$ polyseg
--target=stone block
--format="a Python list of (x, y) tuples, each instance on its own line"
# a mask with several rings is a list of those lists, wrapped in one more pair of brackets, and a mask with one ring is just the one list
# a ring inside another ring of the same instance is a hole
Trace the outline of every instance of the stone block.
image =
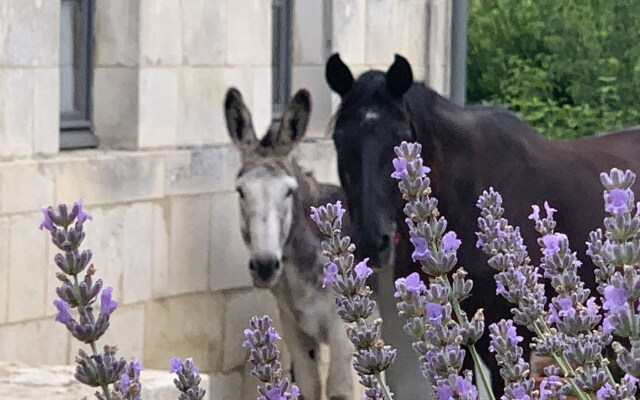
[(158, 155), (153, 153), (110, 152), (105, 154), (93, 151), (79, 153), (79, 157), (46, 164), (47, 168), (51, 168), (55, 177), (56, 195), (56, 202), (71, 201), (84, 197), (87, 206), (156, 199), (164, 196), (164, 166), (162, 158)]
[(227, 64), (235, 66), (271, 66), (272, 43), (271, 24), (271, 2), (260, 0), (227, 0), (227, 17), (226, 21), (227, 41)]
[(241, 237), (240, 228), (240, 213), (237, 193), (233, 192), (214, 193), (211, 211), (211, 230), (212, 230), (210, 247), (209, 286), (210, 290), (214, 291), (242, 287), (251, 287), (252, 284), (248, 268), (249, 252)]
[(59, 152), (60, 135), (59, 124), (60, 120), (59, 89), (59, 70), (56, 68), (39, 68), (34, 71), (34, 121), (33, 131), (34, 137), (33, 141), (34, 149), (34, 153), (49, 154), (53, 154)]
[(182, 64), (182, 29), (181, 6), (182, 2), (176, 1), (154, 0), (141, 0), (140, 5), (140, 65), (149, 66), (157, 66), (178, 65)]
[[(5, 189), (1, 194), (0, 213), (6, 213), (33, 212), (52, 204), (54, 200), (54, 187), (53, 178), (47, 174), (45, 170), (35, 163), (26, 161), (28, 162), (18, 162), (6, 163), (0, 167), (0, 178)], [(56, 131), (56, 135), (60, 134)]]
[(183, 0), (181, 9), (182, 13), (182, 38), (183, 60), (187, 65), (200, 66), (224, 65), (226, 58), (227, 33), (226, 29), (227, 1), (193, 0)]
[(302, 142), (295, 151), (295, 157), (306, 170), (311, 170), (317, 180), (324, 183), (328, 183), (339, 184), (339, 180), (337, 168), (337, 162), (335, 150), (332, 140), (328, 139), (321, 140), (310, 140)]
[(326, 2), (320, 1), (313, 2), (293, 2), (293, 25), (292, 32), (293, 40), (292, 44), (293, 48), (293, 54), (292, 58), (294, 66), (307, 65), (324, 65), (326, 58), (325, 52), (327, 45), (327, 37), (325, 34), (325, 23), (324, 18)]
[(45, 294), (46, 248), (47, 235), (37, 229), (42, 219), (40, 214), (31, 214), (23, 216), (10, 218), (10, 238), (16, 238), (20, 240), (10, 240), (9, 301), (9, 308), (8, 321), (13, 322), (38, 318), (44, 315)]
[(428, 75), (427, 82), (429, 86), (442, 95), (448, 96), (450, 88), (450, 57), (451, 13), (451, 4), (450, 0), (435, 0), (430, 3), (428, 46), (429, 51), (428, 58)]
[(94, 69), (94, 90), (93, 102), (95, 134), (101, 139), (101, 144), (110, 148), (136, 148), (138, 144), (138, 104), (139, 72), (136, 68), (118, 67), (110, 67), (106, 68), (98, 67)]
[(227, 295), (227, 303), (224, 326), (225, 326), (224, 345), (223, 347), (224, 351), (222, 367), (223, 373), (243, 366), (248, 358), (248, 352), (242, 345), (244, 338), (242, 334), (243, 330), (249, 327), (249, 321), (251, 317), (255, 315), (259, 316), (268, 315), (274, 320), (274, 324), (279, 333), (283, 333), (280, 322), (279, 315), (275, 299), (269, 290), (263, 289), (253, 289), (251, 290)]
[[(238, 372), (232, 372), (230, 373), (212, 373), (209, 375), (210, 379), (210, 390), (208, 390), (211, 400), (237, 400), (242, 390), (242, 375)], [(257, 398), (257, 395), (252, 396)]]
[(193, 292), (206, 291), (208, 284), (207, 276), (208, 258), (208, 247), (210, 243), (210, 207), (211, 197), (207, 195), (173, 197), (170, 201), (169, 258), (167, 277), (167, 282), (158, 286), (162, 289), (161, 295), (167, 296)]
[(153, 297), (160, 296), (164, 294), (169, 283), (169, 239), (168, 230), (170, 226), (170, 204), (168, 200), (153, 203), (153, 209), (152, 213), (153, 223), (152, 233), (153, 237), (152, 248), (152, 275), (151, 280)]
[[(425, 0), (412, 0), (408, 1), (395, 2), (395, 13), (393, 18), (394, 24), (394, 44), (398, 46), (393, 51), (405, 56), (410, 63), (413, 69), (423, 68), (425, 64), (426, 54), (427, 38), (436, 33), (426, 34), (428, 27), (427, 21), (428, 17), (427, 5)], [(450, 32), (437, 31), (439, 35), (445, 35), (450, 43)], [(389, 53), (386, 62), (388, 66), (393, 59), (393, 53)], [(450, 23), (446, 29), (450, 30)], [(406, 23), (406, 21), (411, 21), (411, 23)], [(445, 29), (444, 26), (439, 29)]]
[(388, 64), (393, 60), (393, 56), (396, 52), (401, 53), (397, 46), (402, 44), (396, 38), (398, 28), (402, 25), (412, 25), (415, 20), (419, 16), (413, 16), (408, 20), (397, 21), (397, 11), (403, 2), (379, 0), (368, 0), (366, 12), (366, 32), (365, 55), (366, 63), (371, 64)]
[(294, 66), (292, 73), (292, 96), (301, 88), (305, 88), (310, 91), (312, 98), (312, 106), (311, 119), (308, 128), (307, 137), (330, 137), (327, 133), (327, 126), (332, 114), (331, 105), (331, 92), (325, 81), (324, 74), (324, 65), (314, 66)]
[[(86, 386), (75, 380), (74, 375), (75, 366), (43, 366), (35, 367), (20, 363), (0, 363), (0, 397), (4, 400), (43, 399), (52, 400), (66, 400), (74, 398), (90, 398), (96, 390)], [(175, 400), (178, 393), (166, 368), (159, 370), (153, 370), (145, 368), (140, 377), (142, 389), (141, 397), (147, 400)], [(216, 384), (211, 383), (208, 374), (200, 374), (201, 380), (200, 386), (208, 391), (202, 400), (212, 399), (211, 394), (220, 390)], [(235, 399), (233, 396), (228, 399)]]
[[(34, 365), (51, 364), (64, 364), (69, 362), (67, 354), (71, 335), (63, 325), (50, 318), (45, 320), (34, 321), (6, 326), (0, 326), (0, 360), (11, 362), (22, 362)], [(5, 399), (4, 395), (0, 397)]]
[(142, 68), (140, 72), (139, 111), (139, 120), (138, 143), (141, 148), (148, 148), (170, 146), (176, 144), (178, 109), (178, 68)]
[(124, 217), (122, 234), (123, 270), (122, 296), (124, 305), (149, 300), (152, 296), (152, 273), (153, 217), (152, 203), (135, 203), (124, 207)]
[[(106, 344), (118, 346), (118, 354), (123, 357), (129, 360), (135, 358), (142, 361), (144, 353), (145, 325), (145, 307), (141, 303), (140, 305), (119, 307), (110, 317), (110, 326), (105, 335), (100, 339), (99, 343), (101, 346)], [(74, 360), (77, 353), (80, 348), (86, 349), (86, 345), (82, 344), (76, 340), (72, 339), (70, 348), (69, 360)], [(169, 361), (167, 359), (167, 367)]]
[(182, 145), (193, 145), (229, 143), (223, 111), (223, 102), (226, 91), (233, 86), (238, 88), (242, 93), (245, 101), (251, 112), (256, 134), (260, 136), (265, 133), (271, 121), (271, 67), (240, 67), (236, 68), (185, 68), (181, 71), (179, 87), (179, 121), (180, 133), (177, 138), (177, 144)]
[(235, 178), (240, 167), (240, 154), (230, 145), (201, 148), (190, 150), (183, 150), (171, 153), (166, 159), (166, 173), (165, 182), (166, 194), (171, 196), (176, 195), (198, 194), (221, 191), (232, 191), (235, 187)]
[(9, 226), (10, 226), (8, 218), (2, 218), (0, 221), (0, 324), (4, 323), (7, 319), (9, 304), (9, 295), (8, 293), (9, 287), (10, 248), (9, 246), (10, 240)]
[(340, 52), (341, 58), (347, 65), (365, 64), (365, 58), (366, 0), (333, 0), (333, 31), (332, 35), (333, 51)]
[(168, 298), (147, 303), (146, 308), (146, 335), (144, 343), (144, 363), (148, 368), (167, 369), (171, 358), (176, 356), (181, 358), (194, 357), (194, 361), (203, 372), (219, 371), (221, 362), (223, 338), (224, 300), (222, 294), (197, 294)]
[(98, 1), (95, 5), (95, 65), (100, 67), (109, 66), (134, 66), (138, 64), (139, 50), (139, 31), (140, 3), (136, 1), (124, 0), (112, 0), (107, 2)]
[(34, 69), (12, 68), (0, 69), (1, 78), (0, 83), (0, 144), (0, 156), (23, 156), (32, 154), (34, 114)]
[(13, 65), (26, 66), (53, 66), (58, 64), (59, 34), (59, 22), (60, 2), (36, 0), (7, 0), (5, 4), (5, 21), (7, 25), (3, 47), (6, 46), (7, 62)]

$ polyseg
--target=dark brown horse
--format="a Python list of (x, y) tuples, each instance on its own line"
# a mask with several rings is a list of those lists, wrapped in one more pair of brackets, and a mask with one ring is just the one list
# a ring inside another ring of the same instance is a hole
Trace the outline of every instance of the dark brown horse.
[[(370, 257), (374, 264), (382, 267), (389, 262), (393, 239), (397, 238), (393, 276), (402, 277), (421, 268), (410, 260), (412, 250), (402, 211), (403, 203), (394, 180), (390, 177), (395, 146), (404, 140), (420, 142), (423, 146), (422, 156), (430, 167), (433, 193), (439, 200), (439, 208), (463, 243), (459, 251), (459, 264), (465, 267), (474, 283), (473, 296), (463, 304), (470, 315), (478, 308), (484, 308), (487, 324), (511, 317), (509, 304), (495, 293), (494, 271), (487, 266), (485, 256), (475, 246), (476, 221), (480, 211), (474, 206), (481, 192), (491, 185), (503, 195), (506, 216), (514, 226), (519, 226), (533, 261), (538, 261), (539, 253), (533, 223), (527, 219), (533, 204), (542, 204), (546, 199), (557, 211), (557, 230), (566, 233), (584, 265), (581, 271), (583, 279), (594, 294), (593, 263), (583, 254), (589, 232), (602, 225), (604, 214), (600, 173), (614, 167), (640, 172), (640, 127), (604, 135), (564, 141), (546, 139), (507, 110), (485, 106), (460, 107), (420, 83), (414, 83), (411, 68), (406, 59), (397, 55), (387, 72), (369, 70), (355, 80), (347, 67), (335, 53), (326, 64), (326, 79), (332, 90), (341, 96), (341, 104), (335, 116), (333, 137), (338, 156), (339, 175), (348, 200), (348, 210), (355, 228), (355, 241), (362, 256)], [(494, 357), (488, 353), (488, 334), (476, 346), (491, 372), (495, 392), (500, 393), (503, 386)], [(527, 353), (530, 334), (520, 327), (519, 333), (525, 337)], [(464, 366), (470, 369), (471, 361), (468, 356)]]

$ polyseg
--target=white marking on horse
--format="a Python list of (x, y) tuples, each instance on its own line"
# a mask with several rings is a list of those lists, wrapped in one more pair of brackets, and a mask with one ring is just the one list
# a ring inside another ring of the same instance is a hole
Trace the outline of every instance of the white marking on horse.
[(372, 109), (368, 109), (364, 114), (364, 121), (374, 121), (379, 119), (380, 117), (380, 113)]

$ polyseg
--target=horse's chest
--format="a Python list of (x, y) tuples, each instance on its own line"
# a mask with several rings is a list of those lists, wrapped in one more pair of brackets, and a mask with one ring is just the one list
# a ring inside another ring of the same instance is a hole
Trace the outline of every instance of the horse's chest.
[(335, 306), (334, 299), (330, 290), (316, 287), (295, 273), (295, 269), (292, 266), (286, 265), (283, 278), (283, 284), (274, 291), (275, 296), (283, 310), (289, 312), (300, 329), (308, 335), (325, 342), (327, 337), (327, 333), (330, 329), (330, 325), (337, 317), (335, 310)]

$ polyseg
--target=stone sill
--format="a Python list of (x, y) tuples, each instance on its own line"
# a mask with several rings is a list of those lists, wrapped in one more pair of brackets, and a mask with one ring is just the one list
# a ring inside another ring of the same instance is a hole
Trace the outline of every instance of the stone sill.
[[(77, 382), (73, 376), (75, 367), (70, 365), (64, 366), (30, 366), (25, 364), (7, 363), (0, 362), (0, 400), (15, 400), (36, 399), (59, 400), (78, 399), (84, 396), (92, 398), (96, 390)], [(174, 400), (178, 398), (179, 394), (173, 383), (175, 376), (167, 371), (155, 370), (144, 370), (141, 374), (141, 381), (143, 388), (142, 398), (146, 400)], [(209, 375), (201, 374), (202, 381), (200, 386), (206, 390), (205, 400), (210, 400)]]

